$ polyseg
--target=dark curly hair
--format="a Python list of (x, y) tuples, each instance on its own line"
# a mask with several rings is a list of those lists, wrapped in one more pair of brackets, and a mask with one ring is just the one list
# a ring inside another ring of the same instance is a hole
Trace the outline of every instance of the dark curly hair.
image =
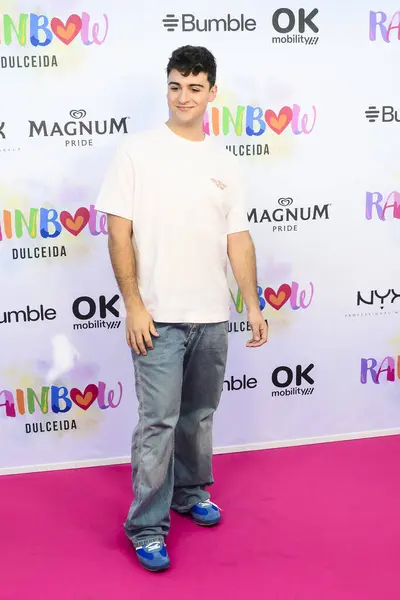
[(175, 50), (170, 57), (167, 67), (167, 75), (169, 75), (171, 71), (175, 69), (186, 77), (191, 74), (197, 75), (201, 72), (205, 72), (211, 89), (214, 86), (216, 81), (216, 62), (212, 53), (204, 47), (186, 45)]

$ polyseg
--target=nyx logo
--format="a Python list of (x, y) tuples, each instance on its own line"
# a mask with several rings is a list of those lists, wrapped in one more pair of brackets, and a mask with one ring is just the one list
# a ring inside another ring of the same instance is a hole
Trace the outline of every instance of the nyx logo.
[(362, 304), (375, 305), (376, 301), (380, 301), (380, 308), (383, 309), (386, 301), (392, 305), (399, 297), (400, 299), (400, 294), (397, 294), (394, 289), (390, 289), (382, 295), (376, 290), (371, 290), (366, 296), (368, 297), (365, 299), (363, 298), (360, 291), (357, 292), (357, 306), (360, 306)]

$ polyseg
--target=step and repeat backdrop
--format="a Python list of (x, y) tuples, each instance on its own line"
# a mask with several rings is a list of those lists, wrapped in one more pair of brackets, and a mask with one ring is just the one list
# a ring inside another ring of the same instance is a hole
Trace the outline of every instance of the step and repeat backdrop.
[(204, 131), (235, 157), (248, 180), (248, 217), (257, 252), (259, 304), (270, 324), (270, 342), (259, 350), (245, 349), (250, 333), (241, 295), (231, 275), (230, 352), (221, 406), (215, 418), (215, 447), (232, 447), (397, 429), (400, 425), (400, 273), (399, 269), (400, 185), (400, 84), (397, 76), (400, 45), (400, 11), (397, 2), (385, 0), (367, 5), (361, 0), (342, 5), (324, 0), (303, 5), (289, 2), (282, 6), (270, 0), (195, 2), (179, 0), (141, 4), (126, 0), (0, 1), (0, 469), (7, 472), (54, 464), (112, 460), (129, 455), (131, 433), (137, 421), (131, 357), (124, 338), (124, 311), (108, 258), (106, 217), (93, 208), (104, 173), (120, 141), (129, 134), (160, 125), (167, 117), (165, 68), (173, 49), (184, 44), (207, 46), (217, 57), (219, 93), (204, 120)]

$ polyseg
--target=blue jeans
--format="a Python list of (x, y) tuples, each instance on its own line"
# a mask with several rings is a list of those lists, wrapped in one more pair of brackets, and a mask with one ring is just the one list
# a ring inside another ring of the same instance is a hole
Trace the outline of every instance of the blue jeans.
[(228, 340), (228, 322), (204, 324), (171, 324), (155, 323), (159, 338), (153, 338), (154, 349), (148, 351), (146, 356), (133, 354), (135, 373), (136, 390), (139, 406), (139, 422), (132, 439), (132, 467), (134, 498), (124, 526), (127, 535), (136, 547), (155, 541), (163, 541), (170, 528), (170, 508), (182, 513), (188, 512), (196, 503), (207, 500), (210, 496), (205, 488), (214, 482), (212, 474), (212, 433), (213, 415), (219, 403), (222, 391), (226, 364)]

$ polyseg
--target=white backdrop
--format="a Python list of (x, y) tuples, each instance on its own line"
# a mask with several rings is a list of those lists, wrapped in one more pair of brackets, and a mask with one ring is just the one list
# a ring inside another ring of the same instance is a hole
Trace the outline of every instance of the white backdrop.
[[(165, 66), (172, 51), (181, 44), (206, 45), (217, 57), (219, 93), (204, 129), (235, 154), (247, 173), (249, 218), (257, 252), (261, 306), (270, 323), (270, 342), (260, 350), (245, 349), (247, 321), (236, 286), (231, 278), (232, 305), (229, 359), (222, 403), (215, 420), (215, 446), (219, 448), (254, 447), (396, 430), (400, 425), (399, 374), (397, 356), (400, 352), (398, 238), (400, 211), (400, 85), (396, 76), (400, 43), (396, 2), (387, 0), (372, 15), (361, 0), (346, 4), (346, 9), (326, 0), (304, 6), (305, 22), (296, 3), (285, 3), (296, 18), (278, 17), (280, 29), (294, 27), (285, 33), (273, 30), (273, 15), (280, 7), (269, 0), (202, 2), (148, 3), (147, 7), (124, 0), (58, 3), (54, 0), (37, 3), (0, 0), (0, 343), (0, 470), (6, 472), (35, 469), (45, 465), (114, 462), (128, 455), (136, 414), (131, 358), (124, 340), (124, 318), (108, 257), (105, 220), (92, 209), (104, 171), (122, 135), (158, 125), (167, 118)], [(229, 12), (232, 30), (247, 20), (247, 31), (224, 31), (224, 22), (210, 23), (211, 31), (185, 31), (196, 18), (202, 30), (206, 19), (226, 19)], [(366, 118), (368, 107), (377, 107), (376, 120)], [(165, 17), (176, 26), (165, 28)]]

